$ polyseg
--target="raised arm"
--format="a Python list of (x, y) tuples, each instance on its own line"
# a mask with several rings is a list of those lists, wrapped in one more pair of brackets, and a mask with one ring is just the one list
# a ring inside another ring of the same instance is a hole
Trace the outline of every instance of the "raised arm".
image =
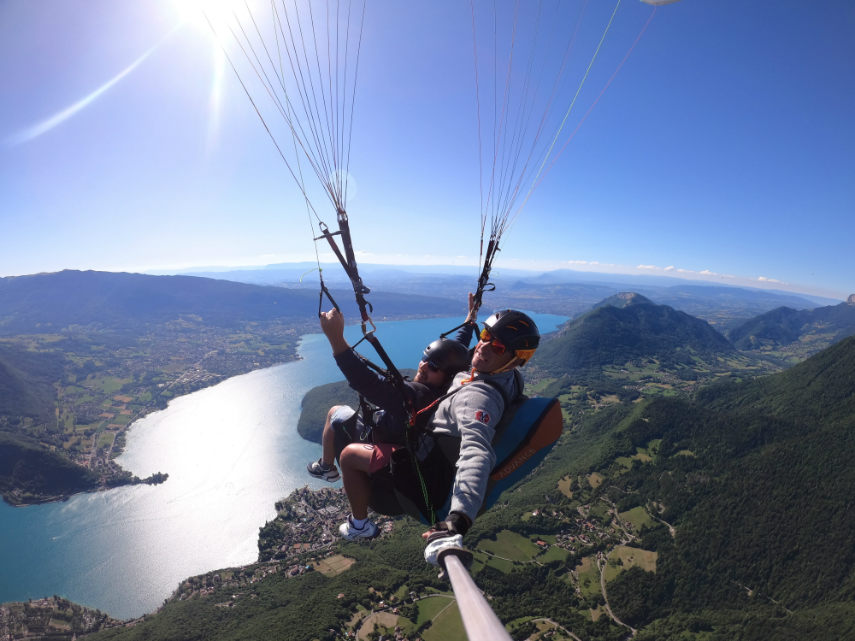
[(374, 370), (352, 348), (344, 337), (344, 317), (338, 310), (333, 309), (320, 314), (320, 322), (322, 330), (330, 343), (336, 363), (352, 388), (375, 405), (387, 411), (401, 411), (405, 403), (398, 388), (390, 380)]
[(470, 292), (468, 298), (469, 311), (463, 325), (462, 325), (454, 339), (468, 348), (472, 340), (473, 334), (477, 333), (477, 316), (478, 310), (475, 304), (474, 294)]

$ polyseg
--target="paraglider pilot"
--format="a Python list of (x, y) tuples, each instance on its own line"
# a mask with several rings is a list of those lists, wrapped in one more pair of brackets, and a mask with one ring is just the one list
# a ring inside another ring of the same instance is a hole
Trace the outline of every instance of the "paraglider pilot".
[(452, 394), (439, 403), (430, 423), (435, 438), (443, 435), (460, 440), (447, 517), (422, 535), (426, 542), (425, 559), (430, 563), (437, 565), (437, 554), (449, 547), (462, 547), (462, 538), (476, 517), (483, 503), (490, 474), (496, 462), (492, 443), (496, 427), (508, 402), (523, 394), (523, 381), (517, 370), (530, 359), (539, 343), (539, 332), (533, 320), (524, 313), (512, 309), (494, 313), (485, 323), (473, 354), (470, 373), (458, 373), (449, 389)]

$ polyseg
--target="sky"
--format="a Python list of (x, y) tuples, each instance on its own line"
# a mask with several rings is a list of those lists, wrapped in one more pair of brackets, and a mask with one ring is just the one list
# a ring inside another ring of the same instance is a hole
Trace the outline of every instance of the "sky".
[[(582, 22), (547, 19), (538, 39), (524, 37), (536, 3), (522, 1), (515, 74), (545, 88), (561, 77), (549, 117), (552, 128), (567, 115), (550, 155), (533, 184), (522, 188), (524, 205), (503, 237), (494, 269), (572, 270), (684, 277), (723, 284), (778, 289), (842, 299), (855, 292), (855, 10), (852, 0), (683, 0), (655, 8), (636, 0), (622, 0), (609, 24), (616, 0), (589, 0)], [(0, 277), (79, 268), (116, 271), (180, 270), (330, 259), (329, 249), (312, 241), (318, 230), (298, 185), (271, 140), (194, 0), (50, 0), (0, 0)], [(481, 22), (492, 2), (474, 0), (476, 19), (468, 0), (368, 0), (362, 30), (350, 142), (347, 208), (359, 263), (461, 265), (477, 273), (485, 168), (490, 166), (489, 80), (485, 71), (491, 22)], [(515, 2), (497, 0), (496, 39), (509, 44)], [(579, 25), (570, 65), (578, 75), (558, 76), (559, 42)], [(317, 216), (335, 230), (335, 208), (314, 189), (305, 179)], [(561, 11), (578, 16), (582, 0), (562, 0)], [(532, 100), (530, 122), (537, 124), (544, 109)], [(543, 60), (523, 54), (531, 42), (536, 42)]]

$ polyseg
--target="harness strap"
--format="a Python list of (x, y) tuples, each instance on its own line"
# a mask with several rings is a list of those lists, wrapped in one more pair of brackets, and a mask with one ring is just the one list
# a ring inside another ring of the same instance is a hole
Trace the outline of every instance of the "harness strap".
[[(363, 322), (368, 320), (367, 311), (374, 311), (364, 296), (370, 292), (359, 275), (353, 254), (349, 231), (345, 218), (344, 227), (337, 232), (331, 232), (324, 222), (319, 223), (321, 235), (313, 240), (326, 239), (350, 280), (363, 318)], [(335, 240), (334, 236), (341, 236), (348, 258), (344, 255)]]
[(493, 260), (496, 254), (500, 249), (498, 243), (498, 239), (494, 236), (489, 239), (487, 250), (484, 256), (484, 262), (482, 271), (479, 277), (476, 291), (474, 295), (473, 305), (476, 311), (481, 308), (483, 292), (487, 291), (495, 291), (495, 285), (489, 281), (490, 274)]
[[(404, 400), (404, 408), (410, 422), (414, 421), (415, 412), (412, 401), (407, 393), (404, 379), (375, 335), (376, 327), (370, 317), (373, 308), (364, 296), (370, 292), (359, 275), (353, 248), (347, 213), (340, 207), (337, 211), (338, 232), (331, 232), (325, 222), (318, 223), (322, 234), (314, 240), (326, 239), (350, 280), (360, 312), (363, 336), (372, 346), (382, 361), (394, 386)], [(339, 309), (326, 286), (321, 279), (321, 301), (325, 294), (335, 307)], [(340, 236), (343, 252), (336, 242), (334, 236)], [(370, 324), (371, 330), (366, 328)]]

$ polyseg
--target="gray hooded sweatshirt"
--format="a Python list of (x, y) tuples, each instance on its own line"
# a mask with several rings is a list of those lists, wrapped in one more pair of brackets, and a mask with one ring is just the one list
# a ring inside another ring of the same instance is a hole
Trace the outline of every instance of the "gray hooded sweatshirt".
[(500, 392), (491, 385), (479, 381), (489, 380), (503, 389), (510, 400), (523, 393), (522, 379), (511, 370), (497, 375), (476, 374), (474, 380), (464, 383), (471, 376), (467, 371), (457, 374), (448, 391), (463, 387), (462, 389), (440, 402), (430, 423), (435, 434), (444, 434), (460, 438), (460, 449), (450, 506), (450, 510), (464, 513), (474, 521), (483, 502), (490, 474), (495, 464), (495, 454), (492, 444), (496, 426), (501, 418), (505, 408), (505, 402)]

